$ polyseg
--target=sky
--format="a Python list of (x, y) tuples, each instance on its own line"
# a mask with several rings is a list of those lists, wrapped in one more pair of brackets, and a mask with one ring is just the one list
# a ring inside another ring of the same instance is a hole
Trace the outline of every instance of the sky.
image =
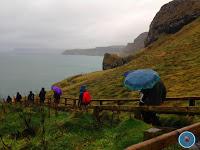
[(129, 42), (131, 42), (141, 33), (149, 30), (149, 26), (153, 18), (162, 5), (170, 1), (171, 0), (0, 0), (0, 51), (9, 51), (15, 49), (45, 49), (49, 51), (61, 50), (77, 48), (90, 48), (99, 46), (120, 45), (125, 45)]

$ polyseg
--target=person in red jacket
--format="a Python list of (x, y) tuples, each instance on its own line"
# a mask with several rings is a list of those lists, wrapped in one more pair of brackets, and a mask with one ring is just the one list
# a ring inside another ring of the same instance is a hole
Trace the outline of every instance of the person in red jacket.
[(79, 100), (79, 104), (78, 104), (80, 108), (81, 105), (85, 107), (86, 110), (87, 108), (87, 106), (91, 103), (91, 99), (92, 99), (90, 94), (85, 85), (83, 86), (81, 86), (80, 91)]
[(86, 90), (83, 94), (82, 104), (83, 103), (85, 105), (89, 105), (91, 102), (91, 98), (90, 93)]

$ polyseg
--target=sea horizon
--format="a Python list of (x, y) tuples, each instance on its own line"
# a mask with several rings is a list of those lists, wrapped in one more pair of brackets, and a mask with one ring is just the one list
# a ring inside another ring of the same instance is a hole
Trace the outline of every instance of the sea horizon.
[(55, 83), (65, 79), (65, 78), (79, 74), (82, 74), (95, 71), (102, 70), (102, 65), (103, 57), (99, 56), (70, 55), (54, 54), (50, 53), (46, 54), (42, 53), (43, 54), (33, 53), (34, 54), (26, 53), (20, 53), (0, 52), (0, 69), (1, 73), (0, 80), (0, 98), (5, 98), (8, 96), (6, 95), (15, 96), (17, 91), (23, 95), (27, 95), (29, 91), (33, 91), (34, 93), (38, 94), (41, 88), (43, 87), (49, 90), (51, 85)]

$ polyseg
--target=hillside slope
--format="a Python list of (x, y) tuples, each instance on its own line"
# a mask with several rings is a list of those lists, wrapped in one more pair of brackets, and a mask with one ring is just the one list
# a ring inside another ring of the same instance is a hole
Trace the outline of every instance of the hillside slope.
[(137, 96), (136, 92), (134, 93), (129, 91), (123, 87), (123, 78), (122, 74), (129, 70), (144, 68), (152, 68), (156, 70), (161, 76), (165, 83), (167, 87), (168, 92), (168, 96), (200, 96), (200, 31), (200, 18), (187, 25), (175, 34), (167, 35), (162, 37), (150, 46), (145, 49), (140, 53), (135, 56), (134, 60), (124, 66), (109, 70), (96, 72), (83, 75), (66, 79), (58, 83), (57, 84), (63, 88), (65, 95), (72, 96), (78, 96), (79, 90), (80, 85), (87, 84), (90, 91), (94, 98), (117, 98), (121, 97), (125, 98), (130, 97)]

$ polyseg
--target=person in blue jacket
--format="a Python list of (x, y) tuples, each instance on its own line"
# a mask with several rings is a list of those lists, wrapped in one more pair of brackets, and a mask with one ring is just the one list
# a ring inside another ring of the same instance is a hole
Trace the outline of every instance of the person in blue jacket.
[(86, 90), (87, 89), (86, 85), (82, 85), (80, 88), (79, 96), (78, 107), (80, 108), (82, 106), (83, 98), (83, 94)]

